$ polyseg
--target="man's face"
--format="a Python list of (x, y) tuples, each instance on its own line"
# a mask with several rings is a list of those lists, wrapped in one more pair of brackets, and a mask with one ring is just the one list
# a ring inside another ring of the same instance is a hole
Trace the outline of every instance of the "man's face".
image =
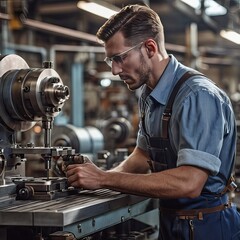
[(112, 69), (113, 75), (118, 75), (122, 79), (129, 89), (129, 90), (133, 91), (137, 89), (149, 81), (150, 68), (148, 66), (145, 60), (143, 52), (145, 46), (143, 42), (141, 42), (133, 46), (125, 46), (124, 42), (124, 38), (121, 32), (117, 32), (113, 37), (107, 41), (105, 45), (106, 55), (107, 56), (105, 60)]

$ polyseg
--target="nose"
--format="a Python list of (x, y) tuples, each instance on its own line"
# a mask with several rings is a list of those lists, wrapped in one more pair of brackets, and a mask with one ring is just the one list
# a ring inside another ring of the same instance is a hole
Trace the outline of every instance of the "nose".
[(118, 74), (122, 72), (122, 68), (121, 64), (119, 64), (113, 61), (112, 64), (112, 69), (111, 70), (113, 75), (120, 75)]

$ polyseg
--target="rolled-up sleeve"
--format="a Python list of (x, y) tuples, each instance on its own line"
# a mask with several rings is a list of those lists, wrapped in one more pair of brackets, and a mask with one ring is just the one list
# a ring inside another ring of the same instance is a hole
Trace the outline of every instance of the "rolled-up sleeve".
[(204, 87), (201, 89), (196, 91), (192, 91), (188, 96), (181, 104), (177, 106), (176, 114), (171, 125), (171, 131), (173, 142), (173, 144), (178, 155), (177, 166), (190, 165), (203, 168), (210, 171), (211, 175), (217, 175), (222, 164), (221, 153), (224, 149), (223, 144), (225, 136), (230, 132), (231, 124), (228, 120), (229, 116), (229, 107), (220, 94), (212, 89), (208, 89)]
[(221, 164), (221, 163), (220, 159), (215, 156), (205, 152), (197, 150), (191, 149), (181, 149), (178, 154), (178, 158), (177, 165), (178, 167), (184, 165), (194, 165), (194, 166), (203, 168), (210, 171), (211, 175), (217, 175), (217, 174), (219, 171)]

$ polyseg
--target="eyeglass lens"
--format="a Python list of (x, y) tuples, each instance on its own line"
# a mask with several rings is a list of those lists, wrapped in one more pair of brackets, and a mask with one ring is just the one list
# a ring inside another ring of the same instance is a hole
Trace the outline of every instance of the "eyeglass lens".
[(118, 64), (122, 64), (124, 59), (130, 51), (134, 49), (140, 45), (142, 44), (142, 42), (125, 51), (121, 53), (110, 58), (108, 57), (105, 58), (105, 62), (111, 67), (112, 67), (112, 63), (113, 61)]

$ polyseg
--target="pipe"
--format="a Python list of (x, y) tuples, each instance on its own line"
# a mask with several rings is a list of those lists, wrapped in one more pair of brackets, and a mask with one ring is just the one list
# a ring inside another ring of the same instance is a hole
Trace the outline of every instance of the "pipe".
[(42, 62), (47, 60), (47, 52), (45, 48), (41, 47), (32, 46), (28, 45), (22, 45), (22, 44), (20, 45), (12, 43), (8, 43), (4, 46), (8, 49), (18, 50), (21, 51), (25, 52), (38, 53), (40, 54), (42, 58)]
[(0, 11), (0, 19), (6, 20), (10, 20), (12, 18), (8, 15), (10, 14), (1, 13)]
[[(24, 25), (31, 28), (53, 33), (59, 35), (63, 35), (68, 37), (75, 38), (82, 40), (91, 41), (89, 42), (99, 43), (96, 36), (91, 34), (86, 33), (76, 30), (70, 29), (63, 27), (47, 23), (41, 22), (36, 20), (21, 18), (21, 20), (23, 24)], [(11, 20), (10, 14), (0, 13), (0, 19), (7, 20)]]
[(93, 53), (105, 53), (105, 51), (104, 47), (92, 46), (83, 46), (71, 45), (67, 45), (55, 44), (57, 45), (52, 45), (50, 49), (50, 55), (49, 59), (54, 62), (53, 63), (54, 65), (55, 56), (57, 51), (62, 52), (70, 52)]
[(63, 27), (51, 24), (38, 21), (30, 19), (22, 19), (23, 25), (24, 25), (31, 28), (53, 33), (58, 35), (65, 36), (82, 40), (91, 41), (89, 42), (99, 43), (96, 36), (91, 34), (86, 33), (76, 30), (70, 29)]

